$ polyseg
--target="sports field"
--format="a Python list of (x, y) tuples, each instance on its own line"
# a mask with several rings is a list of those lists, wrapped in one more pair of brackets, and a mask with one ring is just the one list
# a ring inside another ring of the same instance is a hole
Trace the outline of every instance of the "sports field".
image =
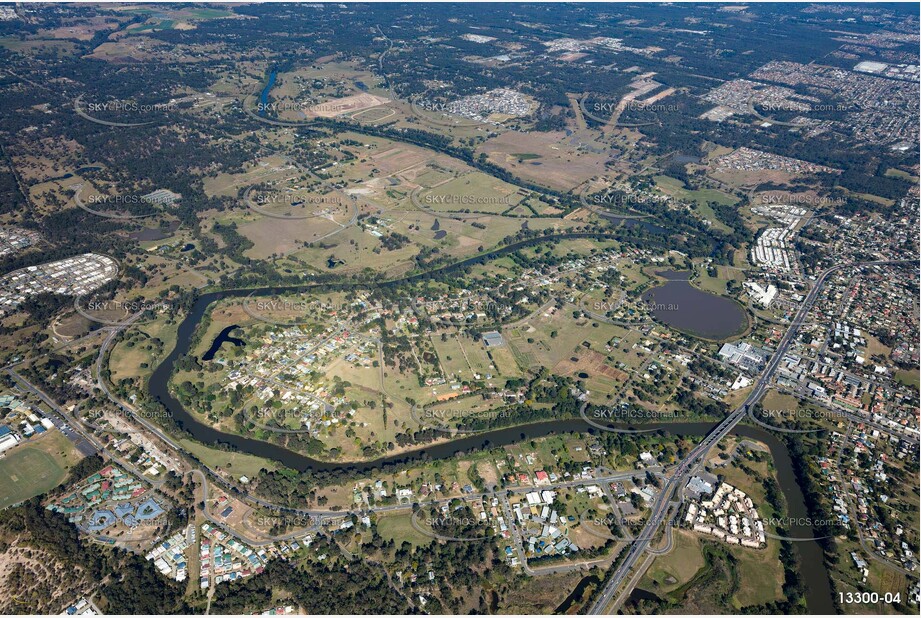
[(66, 478), (66, 469), (76, 458), (75, 452), (68, 439), (55, 430), (50, 434), (34, 440), (35, 444), (22, 445), (15, 447), (0, 460), (0, 509), (4, 509), (14, 504), (46, 492), (55, 487)]

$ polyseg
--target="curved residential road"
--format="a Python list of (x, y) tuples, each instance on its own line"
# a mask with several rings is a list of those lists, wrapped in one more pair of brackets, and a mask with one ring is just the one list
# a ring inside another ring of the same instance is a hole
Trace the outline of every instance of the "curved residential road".
[(678, 466), (672, 477), (668, 480), (654, 503), (648, 522), (638, 541), (630, 546), (624, 559), (612, 575), (593, 604), (589, 613), (594, 615), (605, 614), (608, 607), (638, 559), (646, 550), (652, 537), (665, 518), (673, 494), (684, 486), (687, 478), (694, 472), (712, 447), (727, 435), (748, 413), (749, 407), (759, 401), (770, 383), (778, 367), (829, 276), (839, 270), (874, 265), (906, 263), (916, 263), (916, 260), (882, 260), (843, 264), (829, 268), (821, 274), (804, 300), (790, 326), (782, 338), (750, 394), (741, 405), (713, 429), (704, 439)]

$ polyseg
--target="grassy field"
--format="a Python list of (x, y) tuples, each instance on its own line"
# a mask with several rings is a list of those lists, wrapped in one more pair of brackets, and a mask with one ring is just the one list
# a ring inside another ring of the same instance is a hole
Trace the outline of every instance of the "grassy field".
[(915, 183), (919, 183), (919, 178), (908, 173), (902, 170), (894, 168), (888, 168), (884, 175), (887, 177), (897, 178), (909, 181)]
[(605, 171), (606, 156), (590, 152), (572, 144), (563, 131), (542, 132), (534, 131), (527, 132), (509, 131), (488, 139), (476, 151), (477, 157), (482, 153), (487, 155), (490, 161), (506, 169), (515, 175), (558, 190), (569, 191), (593, 177), (602, 175)]
[(779, 562), (779, 541), (770, 539), (764, 550), (755, 550), (738, 546), (730, 548), (730, 552), (736, 559), (736, 566), (739, 574), (740, 586), (733, 598), (735, 606), (739, 608), (746, 606), (762, 604), (782, 599), (783, 569)]
[[(269, 219), (242, 209), (210, 215), (202, 228), (209, 234), (211, 219), (225, 223), (236, 222), (239, 232), (255, 244), (245, 253), (249, 258), (266, 259), (277, 254), (319, 270), (350, 274), (370, 267), (394, 277), (416, 266), (414, 259), (420, 249), (437, 248), (441, 256), (463, 258), (493, 247), (502, 239), (519, 231), (524, 222), (518, 219), (483, 215), (478, 220), (462, 221), (423, 212), (412, 204), (409, 195), (416, 187), (424, 187), (419, 197), (427, 211), (473, 210), (500, 213), (514, 208), (522, 199), (513, 186), (487, 174), (475, 171), (461, 161), (421, 148), (385, 139), (344, 133), (344, 138), (359, 142), (363, 147), (342, 147), (355, 158), (342, 165), (326, 170), (329, 183), (340, 183), (351, 197), (340, 195), (336, 204), (319, 209), (333, 211), (337, 224), (320, 216), (301, 220)], [(273, 182), (294, 192), (288, 197), (317, 190), (313, 175), (278, 156), (267, 156), (237, 174), (220, 174), (204, 181), (207, 195), (236, 197), (238, 192), (256, 183)], [(376, 234), (401, 234), (411, 241), (394, 250), (386, 249)], [(373, 215), (375, 219), (365, 231), (357, 224), (343, 230), (336, 224), (350, 225), (355, 208), (359, 214)], [(531, 229), (537, 230), (559, 225), (564, 228), (573, 224), (552, 219), (531, 219), (527, 222)], [(279, 213), (295, 210), (284, 201), (277, 208), (265, 207)], [(532, 212), (521, 206), (521, 214), (528, 217)], [(538, 202), (536, 208), (546, 210), (548, 205)], [(311, 179), (304, 184), (305, 173)], [(223, 241), (215, 235), (219, 246)]]
[[(704, 558), (702, 540), (693, 533), (685, 530), (676, 530), (674, 540), (675, 546), (671, 553), (656, 559), (641, 581), (639, 586), (683, 607), (687, 604), (697, 607), (707, 606), (714, 602), (713, 596), (729, 591), (722, 577), (712, 582), (709, 576), (710, 566)], [(783, 577), (782, 568), (777, 558), (779, 542), (773, 540), (764, 551), (718, 544), (718, 551), (724, 551), (732, 555), (734, 562), (726, 576), (731, 577), (735, 589), (730, 600), (733, 609), (780, 600), (782, 596), (781, 584)]]
[(433, 541), (432, 538), (421, 533), (414, 529), (411, 524), (411, 515), (390, 515), (378, 518), (377, 525), (380, 536), (386, 540), (392, 540), (398, 548), (404, 541), (408, 542), (414, 547), (426, 545)]
[(172, 20), (161, 20), (159, 21), (127, 27), (127, 31), (133, 34), (163, 30), (167, 30), (173, 27), (175, 22)]
[(896, 373), (896, 379), (903, 384), (912, 386), (917, 390), (921, 384), (921, 375), (917, 369), (913, 370), (898, 370)]
[(553, 367), (562, 361), (571, 358), (574, 354), (583, 350), (582, 342), (587, 341), (593, 350), (603, 352), (605, 343), (614, 337), (623, 335), (623, 329), (617, 326), (582, 319), (574, 321), (572, 314), (576, 307), (568, 304), (563, 309), (557, 310), (552, 309), (538, 315), (528, 323), (510, 330), (508, 338), (520, 362), (536, 362), (547, 367)]
[(212, 19), (229, 17), (233, 15), (233, 12), (219, 9), (209, 8), (196, 8), (194, 9), (186, 9), (183, 11), (188, 13), (197, 19)]
[(487, 355), (487, 350), (482, 342), (475, 342), (470, 338), (460, 338), (460, 342), (472, 371), (477, 373), (482, 376), (488, 373), (496, 373), (492, 363)]
[(183, 448), (194, 455), (206, 465), (212, 468), (221, 468), (229, 472), (235, 477), (243, 476), (256, 477), (262, 468), (270, 470), (275, 469), (276, 465), (273, 461), (250, 455), (219, 450), (211, 448), (189, 439), (184, 439), (179, 441)]
[(443, 342), (439, 336), (433, 336), (431, 340), (448, 379), (455, 377), (458, 379), (472, 379), (472, 373), (464, 355), (464, 351), (460, 342), (457, 336), (449, 333)]
[[(120, 341), (112, 350), (109, 361), (109, 366), (112, 373), (111, 379), (116, 382), (122, 379), (145, 376), (151, 372), (158, 360), (175, 346), (178, 321), (169, 325), (165, 316), (160, 316), (151, 323), (140, 325), (135, 333)], [(162, 346), (154, 343), (155, 339), (161, 340)]]
[(660, 175), (654, 178), (657, 185), (662, 191), (670, 195), (691, 201), (695, 201), (699, 203), (709, 201), (716, 202), (723, 205), (733, 205), (738, 201), (735, 197), (714, 189), (705, 189), (691, 190), (685, 189), (681, 181), (668, 176)]
[(21, 53), (27, 53), (44, 52), (42, 53), (57, 52), (66, 54), (75, 52), (76, 48), (74, 41), (42, 39), (21, 40), (17, 37), (2, 37), (0, 40), (0, 46), (11, 51)]
[[(495, 613), (502, 614), (538, 614), (547, 613), (549, 609), (557, 607), (572, 593), (585, 574), (580, 571), (576, 570), (568, 572), (537, 577), (530, 577), (517, 581), (515, 586), (511, 587), (506, 594), (500, 596), (500, 605)], [(585, 606), (595, 589), (591, 588), (584, 591), (580, 601), (571, 608), (569, 614)]]
[(447, 397), (453, 392), (447, 384), (430, 387), (419, 385), (417, 373), (414, 366), (409, 367), (406, 372), (399, 371), (389, 366), (384, 368), (385, 381), (384, 390), (391, 400), (397, 402), (401, 400), (412, 399), (420, 403), (425, 404), (440, 398)]
[(766, 394), (762, 402), (762, 407), (766, 410), (785, 410), (796, 411), (800, 406), (798, 400), (794, 397), (790, 395), (780, 393), (774, 390), (770, 390)]
[(473, 413), (482, 414), (490, 410), (505, 408), (504, 401), (498, 398), (485, 400), (479, 396), (469, 396), (449, 400), (444, 402), (434, 404), (427, 409), (445, 419), (439, 422), (448, 422), (452, 419), (459, 419)]
[(448, 183), (452, 177), (445, 171), (433, 168), (429, 166), (415, 176), (414, 181), (422, 187), (434, 187), (443, 183)]
[(716, 267), (717, 272), (716, 277), (711, 277), (704, 267), (698, 269), (697, 276), (693, 281), (693, 285), (705, 291), (720, 295), (727, 295), (727, 285), (729, 281), (736, 281), (740, 283), (745, 280), (745, 273), (741, 270), (720, 265)]
[(66, 469), (73, 465), (80, 457), (68, 439), (55, 429), (23, 445), (16, 447), (0, 460), (0, 509), (46, 492), (60, 484), (66, 477)]
[(689, 531), (677, 529), (674, 533), (674, 547), (671, 553), (656, 559), (652, 564), (640, 583), (640, 588), (661, 592), (671, 592), (690, 581), (698, 571), (706, 565), (700, 549), (700, 541), (697, 535)]
[(892, 207), (895, 203), (895, 201), (891, 199), (867, 193), (851, 193), (856, 197), (868, 201), (877, 203), (888, 207)]
[[(298, 252), (305, 242), (313, 242), (342, 229), (338, 224), (323, 217), (302, 218), (289, 220), (270, 217), (257, 217), (254, 221), (238, 222), (238, 231), (255, 244), (244, 253), (249, 257), (256, 259), (266, 259), (274, 255), (288, 255)], [(339, 217), (344, 221), (348, 218), (343, 214)]]
[(624, 289), (629, 291), (648, 283), (652, 281), (652, 277), (643, 272), (643, 267), (632, 262), (620, 263), (618, 269), (620, 273), (628, 279), (628, 282), (622, 283)]
[(268, 183), (273, 182), (281, 184), (303, 173), (287, 162), (282, 156), (272, 155), (264, 158), (251, 165), (243, 172), (230, 174), (222, 173), (212, 177), (207, 177), (204, 182), (204, 190), (208, 196), (220, 196), (237, 197), (238, 190), (260, 183)]
[(514, 354), (507, 345), (489, 350), (498, 374), (505, 377), (513, 377), (522, 375), (521, 369), (517, 362)]
[(465, 210), (500, 213), (510, 208), (521, 200), (515, 187), (480, 172), (474, 172), (453, 179), (421, 194), (420, 199), (422, 204), (434, 211), (461, 211)]
[(735, 197), (717, 190), (709, 189), (688, 190), (683, 187), (681, 181), (667, 176), (656, 176), (654, 180), (661, 191), (666, 194), (680, 200), (694, 202), (697, 207), (697, 213), (703, 218), (710, 221), (714, 228), (724, 231), (731, 231), (723, 222), (719, 220), (708, 203), (713, 202), (730, 207), (739, 201)]

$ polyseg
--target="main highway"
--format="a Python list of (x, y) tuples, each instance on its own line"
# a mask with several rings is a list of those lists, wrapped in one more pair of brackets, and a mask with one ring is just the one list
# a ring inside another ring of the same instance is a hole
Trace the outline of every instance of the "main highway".
[(823, 271), (804, 300), (791, 323), (745, 401), (710, 432), (688, 455), (677, 467), (662, 489), (652, 507), (650, 517), (644, 529), (635, 542), (630, 545), (624, 558), (598, 595), (589, 613), (594, 615), (607, 613), (607, 608), (636, 562), (646, 550), (667, 513), (671, 495), (684, 486), (689, 477), (706, 456), (710, 449), (728, 434), (748, 413), (749, 407), (758, 402), (771, 382), (776, 371), (829, 276), (842, 269), (866, 266), (904, 263), (912, 260), (880, 261), (841, 264)]

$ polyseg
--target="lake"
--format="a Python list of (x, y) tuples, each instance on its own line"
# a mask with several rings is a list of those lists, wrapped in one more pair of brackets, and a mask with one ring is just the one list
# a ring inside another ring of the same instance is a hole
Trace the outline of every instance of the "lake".
[(656, 320), (688, 334), (708, 339), (720, 340), (743, 334), (749, 326), (748, 317), (742, 305), (732, 299), (702, 291), (689, 283), (690, 271), (663, 271), (655, 274), (668, 279), (666, 283), (645, 292), (642, 297)]
[(232, 325), (223, 329), (215, 338), (210, 348), (202, 357), (203, 362), (212, 360), (222, 345), (226, 342), (238, 347), (245, 345), (244, 341), (242, 339), (229, 335), (233, 330), (240, 327), (237, 325)]

